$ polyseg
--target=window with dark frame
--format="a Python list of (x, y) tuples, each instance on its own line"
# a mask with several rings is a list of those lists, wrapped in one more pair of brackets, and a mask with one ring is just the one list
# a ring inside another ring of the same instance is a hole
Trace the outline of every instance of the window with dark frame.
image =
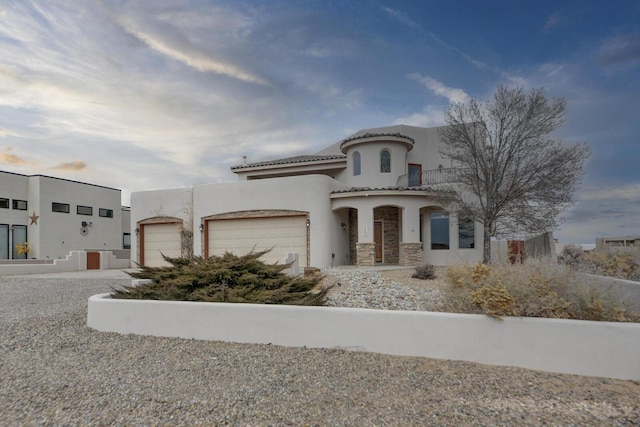
[(381, 151), (380, 156), (380, 172), (383, 173), (390, 173), (391, 171), (391, 154), (389, 150), (385, 149)]
[(79, 215), (83, 215), (92, 216), (93, 214), (93, 208), (89, 206), (82, 206), (78, 205), (77, 208), (77, 214)]
[(70, 213), (70, 205), (65, 203), (52, 202), (52, 212), (65, 213)]
[(450, 248), (449, 237), (449, 214), (445, 212), (433, 212), (430, 216), (431, 240), (431, 250), (447, 250)]
[(99, 215), (100, 217), (113, 218), (113, 210), (111, 209), (99, 208)]
[(417, 187), (422, 185), (422, 164), (414, 164), (408, 163), (408, 187)]
[(123, 249), (131, 249), (131, 237), (130, 233), (123, 233)]
[(13, 199), (12, 202), (12, 208), (15, 210), (27, 210), (27, 201), (23, 200), (19, 200)]
[(7, 209), (11, 208), (10, 207), (10, 200), (7, 198), (0, 198), (0, 208)]

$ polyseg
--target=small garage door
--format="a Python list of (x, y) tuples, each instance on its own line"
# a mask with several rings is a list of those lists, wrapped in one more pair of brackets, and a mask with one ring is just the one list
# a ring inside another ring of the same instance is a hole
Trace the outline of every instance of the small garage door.
[(259, 251), (273, 247), (271, 251), (260, 259), (268, 263), (278, 262), (289, 252), (298, 253), (300, 267), (307, 266), (307, 234), (306, 215), (298, 216), (271, 217), (211, 220), (207, 221), (208, 233), (208, 252), (209, 256), (224, 254), (226, 251), (239, 255), (244, 255), (252, 250)]
[(161, 254), (174, 258), (181, 256), (181, 240), (179, 231), (179, 227), (177, 223), (172, 223), (168, 224), (143, 224), (144, 252), (142, 262), (143, 265), (151, 267), (157, 267), (170, 265), (163, 259)]

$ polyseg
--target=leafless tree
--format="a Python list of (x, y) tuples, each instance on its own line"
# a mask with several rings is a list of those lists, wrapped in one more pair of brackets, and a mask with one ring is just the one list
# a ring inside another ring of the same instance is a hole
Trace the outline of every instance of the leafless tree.
[(446, 126), (439, 131), (444, 144), (441, 153), (461, 168), (457, 187), (449, 188), (450, 202), (461, 214), (484, 224), (483, 263), (489, 263), (491, 259), (490, 244), (491, 237), (529, 236), (554, 229), (560, 221), (559, 214), (574, 203), (573, 195), (583, 176), (583, 166), (591, 151), (584, 142), (568, 146), (549, 136), (565, 122), (566, 101), (562, 98), (546, 99), (543, 89), (534, 89), (527, 93), (521, 88), (509, 88), (499, 85), (492, 101), (484, 102), (473, 100), (465, 104), (457, 103), (450, 106), (445, 113)]

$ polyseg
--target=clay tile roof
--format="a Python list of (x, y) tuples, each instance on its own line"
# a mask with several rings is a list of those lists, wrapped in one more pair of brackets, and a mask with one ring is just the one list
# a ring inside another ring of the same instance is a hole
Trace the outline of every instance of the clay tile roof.
[(394, 190), (395, 191), (403, 191), (408, 190), (413, 191), (432, 192), (436, 191), (432, 188), (428, 187), (401, 187), (393, 186), (391, 187), (381, 187), (377, 188), (369, 187), (351, 187), (347, 189), (343, 190), (336, 190), (331, 192), (331, 194), (354, 193), (361, 192), (384, 191)]
[(406, 135), (405, 135), (398, 132), (394, 133), (367, 133), (360, 135), (354, 136), (343, 140), (342, 143), (344, 143), (360, 139), (373, 138), (389, 136), (403, 138), (415, 143), (414, 139)]
[(240, 165), (231, 167), (231, 170), (236, 170), (246, 168), (288, 164), (305, 163), (317, 161), (332, 160), (344, 159), (347, 157), (344, 155), (328, 155), (324, 156), (318, 155), (304, 155), (298, 156), (271, 160), (262, 162), (251, 163), (244, 165)]

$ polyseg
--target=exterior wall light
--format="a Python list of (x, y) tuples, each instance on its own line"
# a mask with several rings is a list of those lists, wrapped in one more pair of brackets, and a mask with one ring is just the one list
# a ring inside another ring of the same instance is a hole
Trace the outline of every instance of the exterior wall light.
[(199, 227), (199, 231), (202, 232), (204, 231), (204, 224), (201, 223)]
[(341, 226), (344, 232), (346, 229), (346, 224), (347, 223), (343, 222), (342, 221)]

